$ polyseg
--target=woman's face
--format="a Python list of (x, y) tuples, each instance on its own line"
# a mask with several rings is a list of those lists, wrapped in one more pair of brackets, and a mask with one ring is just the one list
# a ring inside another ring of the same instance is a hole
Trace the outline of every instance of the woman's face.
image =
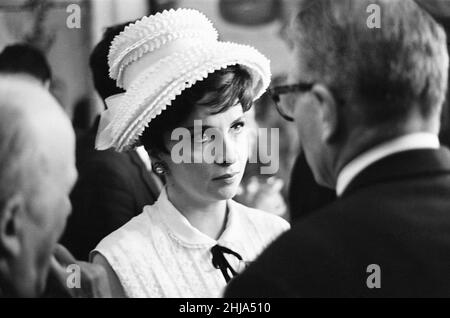
[[(207, 203), (232, 198), (236, 193), (244, 172), (248, 157), (248, 140), (245, 115), (240, 103), (220, 113), (214, 115), (210, 107), (194, 106), (194, 111), (181, 126), (189, 131), (190, 156), (184, 157), (190, 162), (175, 163), (172, 154), (166, 154), (161, 158), (168, 165), (167, 186), (171, 194)], [(172, 152), (178, 141), (171, 140), (170, 133), (165, 137), (168, 151)], [(194, 127), (194, 120), (197, 125)], [(201, 121), (201, 127), (198, 122)]]

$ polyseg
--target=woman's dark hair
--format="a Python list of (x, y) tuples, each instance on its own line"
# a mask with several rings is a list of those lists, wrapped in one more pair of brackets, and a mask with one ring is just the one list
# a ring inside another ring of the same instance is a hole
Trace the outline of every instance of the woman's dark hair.
[(251, 108), (253, 99), (252, 80), (248, 71), (240, 65), (233, 65), (223, 69), (218, 70), (211, 74), (205, 79), (196, 83), (191, 87), (182, 92), (161, 114), (151, 121), (150, 125), (145, 130), (140, 140), (147, 150), (159, 152), (168, 152), (164, 144), (164, 135), (169, 132), (178, 127), (193, 113), (195, 105), (211, 108), (213, 114), (217, 114), (225, 111), (239, 102), (242, 106), (244, 113)]

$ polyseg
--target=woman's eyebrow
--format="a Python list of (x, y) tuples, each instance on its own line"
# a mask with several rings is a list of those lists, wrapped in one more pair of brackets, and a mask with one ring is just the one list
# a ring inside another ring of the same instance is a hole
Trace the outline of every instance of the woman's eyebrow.
[[(201, 125), (197, 126), (197, 130), (199, 128), (203, 129), (201, 130), (203, 131), (209, 128), (214, 128), (213, 126), (207, 125), (202, 125), (200, 126)], [(190, 126), (185, 128), (187, 129), (191, 132), (194, 132), (194, 130), (196, 126)]]
[(241, 116), (235, 120), (229, 125), (232, 126), (239, 122), (245, 121), (245, 116), (243, 115)]
[[(230, 125), (231, 126), (235, 125), (236, 123), (241, 122), (245, 120), (245, 116), (243, 115), (233, 121)], [(202, 131), (203, 131), (210, 128), (216, 128), (215, 126), (207, 125), (201, 125), (201, 127)], [(194, 132), (194, 130), (195, 126), (190, 126), (186, 127), (190, 132)]]

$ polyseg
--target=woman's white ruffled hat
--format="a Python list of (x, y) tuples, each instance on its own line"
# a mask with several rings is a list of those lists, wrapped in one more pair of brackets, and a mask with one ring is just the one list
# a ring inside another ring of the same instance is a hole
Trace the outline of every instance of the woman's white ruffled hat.
[(102, 113), (96, 140), (96, 149), (101, 150), (113, 147), (119, 151), (126, 150), (135, 146), (140, 136), (151, 121), (170, 105), (172, 101), (186, 89), (215, 71), (233, 65), (239, 64), (248, 70), (253, 80), (254, 100), (258, 99), (269, 86), (271, 77), (269, 60), (255, 49), (250, 46), (218, 41), (218, 33), (205, 15), (193, 9), (179, 9), (162, 12), (142, 19), (126, 27), (124, 31), (114, 38), (110, 48), (108, 59), (110, 70), (110, 77), (116, 80), (117, 85), (125, 89), (125, 93), (112, 96), (106, 100), (108, 108)]

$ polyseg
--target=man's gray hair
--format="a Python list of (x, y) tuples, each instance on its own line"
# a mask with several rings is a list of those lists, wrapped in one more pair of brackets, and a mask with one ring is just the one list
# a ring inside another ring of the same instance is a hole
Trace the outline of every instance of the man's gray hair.
[[(439, 114), (445, 97), (448, 73), (448, 57), (445, 31), (435, 21), (412, 0), (305, 0), (300, 3), (299, 12), (294, 22), (293, 39), (297, 43), (301, 74), (307, 80), (320, 82), (326, 84), (344, 105), (351, 104), (345, 110), (346, 114), (364, 125), (372, 125), (404, 119), (412, 111), (418, 111), (425, 119)], [(377, 6), (380, 10), (380, 28), (370, 28), (368, 22), (372, 12), (367, 8)]]

